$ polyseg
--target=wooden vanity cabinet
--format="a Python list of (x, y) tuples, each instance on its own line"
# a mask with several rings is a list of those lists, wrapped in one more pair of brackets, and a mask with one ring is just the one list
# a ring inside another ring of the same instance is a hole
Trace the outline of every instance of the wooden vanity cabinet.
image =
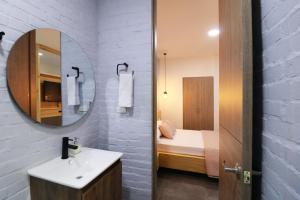
[(121, 161), (118, 161), (108, 169), (94, 180), (82, 189), (76, 189), (54, 183), (30, 176), (30, 183), (31, 199), (34, 200), (121, 200), (122, 196), (122, 166)]

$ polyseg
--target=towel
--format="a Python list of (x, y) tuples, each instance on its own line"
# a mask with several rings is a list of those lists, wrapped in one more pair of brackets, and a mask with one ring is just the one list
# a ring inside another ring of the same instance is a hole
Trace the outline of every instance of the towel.
[(71, 106), (78, 105), (80, 104), (79, 93), (79, 89), (77, 81), (75, 76), (70, 76), (68, 77), (67, 78), (67, 85), (68, 105)]
[(121, 73), (119, 76), (119, 107), (124, 108), (129, 108), (133, 106), (133, 75), (130, 73)]

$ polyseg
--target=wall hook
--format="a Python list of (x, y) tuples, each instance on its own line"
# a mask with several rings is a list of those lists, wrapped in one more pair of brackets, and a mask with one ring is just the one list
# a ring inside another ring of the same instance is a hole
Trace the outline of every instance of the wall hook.
[(1, 33), (0, 31), (0, 41), (1, 41), (3, 37), (5, 34), (6, 33), (2, 31)]

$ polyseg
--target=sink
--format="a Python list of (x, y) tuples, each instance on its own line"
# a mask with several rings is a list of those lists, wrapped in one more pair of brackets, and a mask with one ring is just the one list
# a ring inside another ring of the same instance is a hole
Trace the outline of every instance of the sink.
[(42, 164), (38, 166), (28, 170), (28, 174), (31, 176), (52, 182), (73, 188), (77, 189), (81, 189), (97, 177), (117, 161), (122, 157), (123, 153), (88, 148), (82, 147), (80, 153), (75, 156), (64, 160), (59, 157)]

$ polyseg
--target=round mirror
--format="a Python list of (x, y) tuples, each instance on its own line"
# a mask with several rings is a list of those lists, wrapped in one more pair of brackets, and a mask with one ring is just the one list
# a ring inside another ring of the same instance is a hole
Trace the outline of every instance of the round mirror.
[(95, 94), (95, 85), (93, 69), (87, 56), (76, 42), (67, 35), (59, 31), (51, 29), (37, 29), (29, 32), (20, 37), (13, 46), (10, 52), (7, 63), (7, 81), (10, 93), (18, 107), (28, 116), (35, 121), (42, 124), (57, 126), (66, 126), (74, 123), (82, 118), (90, 110)]

